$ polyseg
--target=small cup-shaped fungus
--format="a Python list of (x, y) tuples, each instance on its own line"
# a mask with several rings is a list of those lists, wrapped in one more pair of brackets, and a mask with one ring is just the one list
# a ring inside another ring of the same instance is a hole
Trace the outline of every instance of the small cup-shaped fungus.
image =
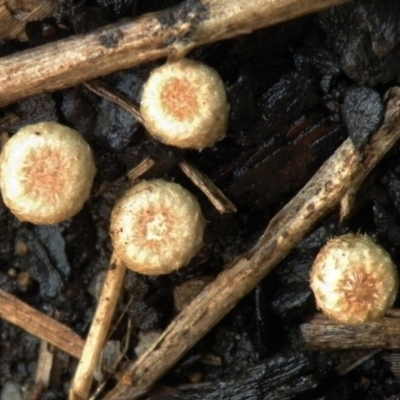
[(229, 106), (223, 82), (215, 70), (201, 62), (185, 59), (166, 64), (154, 70), (143, 87), (141, 103), (141, 113), (146, 127), (150, 134), (167, 144), (182, 148), (188, 148), (201, 150), (205, 147), (212, 146), (218, 141), (225, 137), (228, 123)]
[(70, 218), (82, 209), (84, 203), (89, 197), (96, 169), (91, 149), (79, 133), (72, 129), (55, 122), (42, 122), (23, 127), (7, 141), (2, 151), (0, 161), (0, 186), (4, 203), (18, 219), (36, 224), (54, 224)]
[(205, 225), (205, 221), (198, 203), (194, 196), (179, 185), (159, 179), (150, 181), (143, 181), (128, 190), (116, 204), (112, 212), (111, 219), (110, 232), (116, 256), (129, 268), (142, 274), (153, 275), (167, 274), (189, 263), (201, 247)]
[(315, 260), (311, 274), (311, 287), (316, 298), (317, 306), (328, 316), (342, 323), (356, 325), (375, 320), (383, 316), (392, 305), (396, 297), (398, 286), (398, 275), (397, 270), (388, 253), (367, 236), (363, 235), (347, 234), (331, 239), (322, 249)]

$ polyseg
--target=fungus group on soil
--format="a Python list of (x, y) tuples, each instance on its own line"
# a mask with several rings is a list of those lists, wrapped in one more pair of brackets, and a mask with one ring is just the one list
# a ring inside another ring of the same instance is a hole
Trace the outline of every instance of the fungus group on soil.
[[(56, 122), (43, 122), (26, 126), (9, 139), (2, 151), (0, 170), (0, 187), (5, 204), (19, 220), (40, 224), (54, 224), (70, 218), (78, 212), (89, 197), (96, 169), (90, 147), (78, 132)], [(155, 275), (168, 273), (187, 264), (201, 247), (205, 221), (196, 198), (179, 185), (161, 180), (140, 183), (129, 190), (117, 203), (112, 214), (110, 231), (116, 254), (130, 268), (138, 272)], [(154, 70), (144, 85), (141, 104), (141, 112), (146, 127), (153, 136), (168, 144), (180, 147), (198, 149), (213, 145), (226, 135), (229, 107), (223, 82), (215, 70), (200, 62), (184, 59), (173, 63), (168, 63)]]
[[(218, 181), (239, 205), (239, 218), (222, 221), (223, 229), (215, 229), (216, 233), (231, 231), (237, 234), (215, 240), (208, 248), (213, 260), (202, 265), (198, 270), (212, 279), (227, 260), (243, 252), (254, 241), (265, 223), (284, 202), (304, 184), (315, 169), (347, 135), (340, 116), (343, 96), (348, 86), (363, 83), (371, 87), (386, 86), (397, 79), (398, 72), (392, 59), (399, 53), (390, 49), (398, 49), (396, 35), (390, 33), (390, 26), (398, 33), (397, 25), (385, 16), (383, 27), (389, 26), (389, 36), (383, 35), (374, 18), (381, 18), (376, 5), (371, 6), (362, 1), (347, 8), (330, 11), (275, 30), (261, 32), (210, 48), (211, 52), (201, 50), (193, 56), (209, 61), (230, 78), (229, 96), (233, 112), (231, 138), (213, 153), (206, 150), (192, 157), (207, 171), (205, 159), (209, 156)], [(220, 352), (223, 368), (211, 367), (211, 373), (201, 366), (201, 379), (206, 382), (233, 376), (266, 355), (273, 355), (271, 374), (276, 370), (276, 360), (281, 360), (284, 369), (289, 358), (278, 353), (284, 345), (305, 353), (292, 334), (298, 319), (305, 320), (315, 313), (315, 306), (308, 301), (312, 296), (309, 290), (310, 241), (303, 247), (299, 246), (295, 255), (282, 262), (275, 274), (263, 282), (256, 294), (250, 295), (227, 321), (219, 326), (205, 351)], [(184, 107), (174, 91), (186, 92), (187, 104), (199, 106), (185, 80), (173, 80), (162, 96), (147, 98), (146, 90), (151, 81), (144, 85), (141, 109), (147, 131), (162, 142), (183, 148), (200, 150), (212, 146), (226, 135), (228, 106), (225, 94), (219, 95), (220, 101), (217, 111), (207, 111), (209, 115), (218, 117), (217, 123), (211, 117), (213, 133), (200, 139), (188, 136), (179, 141), (174, 134), (189, 121), (183, 121), (192, 108)], [(388, 271), (378, 268), (386, 277), (382, 287), (373, 272), (357, 271), (337, 281), (346, 290), (340, 294), (327, 286), (331, 278), (324, 280), (322, 297), (337, 296), (330, 304), (340, 305), (351, 312), (349, 317), (335, 317), (339, 321), (356, 324), (382, 316), (385, 309), (392, 304), (398, 281), (393, 274), (393, 265), (383, 256), (390, 266)], [(396, 261), (396, 243), (398, 212), (398, 170), (396, 156), (392, 156), (381, 171), (383, 178), (376, 177), (379, 195), (369, 193), (366, 200), (369, 218), (345, 230), (373, 231), (382, 243), (391, 245), (391, 253)], [(168, 295), (156, 293), (150, 305), (146, 302), (149, 295), (136, 293), (135, 302), (144, 309), (143, 313), (131, 311), (139, 334), (159, 325), (157, 319), (160, 314), (163, 322), (171, 316), (158, 306)], [(360, 388), (358, 377), (364, 372), (356, 372), (352, 377), (335, 378), (335, 387), (330, 386), (329, 398), (355, 398), (356, 391), (368, 396), (377, 388), (388, 387), (387, 381), (377, 381), (378, 373), (372, 373), (369, 388)], [(136, 160), (124, 161), (132, 154), (139, 154), (146, 145), (153, 146), (156, 141), (147, 142), (140, 128), (130, 136), (118, 135), (119, 152), (104, 151), (121, 166), (131, 166)], [(175, 116), (182, 124), (175, 122), (172, 140), (158, 125), (164, 112), (159, 109), (155, 115), (147, 117), (148, 105), (159, 104), (167, 99), (177, 107)], [(72, 127), (78, 119), (69, 109), (80, 110), (78, 103), (86, 103), (86, 93), (79, 89), (66, 89), (57, 100), (62, 102), (64, 116)], [(129, 273), (126, 288), (138, 283), (143, 293), (156, 287), (159, 281), (174, 286), (187, 277), (184, 272), (155, 280)], [(28, 218), (10, 201), (7, 205), (18, 218), (38, 224), (56, 223), (78, 212), (80, 207), (51, 219)], [(140, 81), (142, 70), (117, 73), (109, 79), (121, 87), (126, 86), (129, 78)], [(64, 320), (76, 329), (88, 323), (87, 311), (71, 310), (74, 320), (66, 313)], [(325, 223), (313, 236), (315, 249), (327, 241), (323, 229), (331, 236), (341, 229)], [(309, 378), (310, 396), (315, 395), (315, 385), (319, 384), (320, 375), (301, 371), (294, 382), (305, 382)], [(145, 234), (157, 238), (166, 227), (159, 223), (163, 218), (156, 216)], [(95, 200), (90, 211), (96, 221), (87, 225), (99, 227), (96, 233), (100, 238), (103, 228)], [(196, 360), (188, 365), (180, 364), (178, 372), (181, 378), (188, 370), (197, 372)], [(201, 244), (202, 228), (197, 228), (197, 240), (192, 252), (181, 264), (185, 265)], [(94, 139), (111, 146), (112, 137), (95, 133)], [(273, 313), (274, 306), (277, 330), (263, 325)], [(366, 288), (373, 289), (373, 280), (379, 287), (366, 303)], [(135, 191), (133, 187), (116, 204), (117, 209)], [(358, 295), (354, 290), (361, 287), (361, 307), (354, 307)], [(109, 108), (104, 112), (107, 128), (113, 115)], [(88, 262), (83, 256), (74, 266), (78, 270)], [(83, 299), (87, 294), (83, 284), (76, 290)], [(116, 250), (118, 245), (112, 221), (112, 241)], [(379, 355), (364, 369), (371, 372)], [(324, 308), (316, 288), (317, 303), (323, 312)], [(97, 239), (96, 246), (105, 250), (104, 241)], [(164, 273), (159, 264), (151, 272)], [(90, 194), (84, 194), (79, 202), (81, 206)], [(94, 121), (98, 116), (97, 111), (89, 115)], [(325, 364), (333, 365), (335, 354)], [(3, 197), (7, 204), (6, 190), (2, 186)], [(222, 55), (210, 59), (213, 51)], [(110, 206), (103, 200), (102, 211)], [(74, 233), (71, 237), (80, 241), (79, 234)], [(328, 305), (326, 313), (335, 318)], [(241, 212), (243, 204), (247, 206), (248, 212)], [(353, 316), (352, 311), (361, 312), (361, 316)], [(379, 378), (388, 376), (387, 372), (379, 374)], [(90, 310), (93, 299), (86, 302)], [(263, 304), (262, 297), (267, 297), (268, 303)], [(151, 186), (154, 181), (140, 183)], [(139, 320), (146, 313), (146, 322)], [(86, 282), (92, 272), (86, 272)], [(390, 41), (382, 41), (380, 34)], [(358, 262), (362, 258), (351, 255)], [(198, 357), (203, 349), (196, 349)], [(22, 100), (20, 107), (29, 102)], [(378, 311), (371, 311), (376, 304)], [(354, 113), (362, 114), (354, 107)], [(92, 187), (90, 178), (87, 187)]]

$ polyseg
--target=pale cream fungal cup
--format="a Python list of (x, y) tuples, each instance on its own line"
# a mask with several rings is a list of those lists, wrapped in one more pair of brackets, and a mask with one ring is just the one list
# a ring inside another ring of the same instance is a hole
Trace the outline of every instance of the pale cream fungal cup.
[(167, 63), (153, 71), (143, 88), (140, 110), (146, 127), (150, 134), (166, 144), (182, 148), (201, 149), (211, 146), (226, 136), (228, 122), (229, 106), (223, 82), (217, 72), (212, 68), (201, 62), (187, 59), (183, 59), (175, 62)]
[(0, 158), (0, 189), (5, 204), (18, 219), (36, 224), (55, 224), (70, 218), (80, 211), (89, 197), (96, 170), (92, 152), (89, 146), (78, 132), (56, 122), (41, 122), (23, 127), (8, 140), (2, 150)]
[(189, 192), (178, 184), (159, 179), (150, 181), (143, 181), (131, 188), (117, 202), (112, 212), (110, 228), (110, 232), (115, 254), (128, 268), (143, 274), (154, 275), (167, 274), (188, 264), (202, 246), (205, 221), (196, 198)]
[(314, 293), (317, 305), (323, 313), (341, 323), (357, 325), (378, 319), (383, 316), (394, 303), (398, 288), (398, 273), (395, 265), (386, 251), (366, 235), (346, 234), (332, 239), (322, 248), (315, 261), (311, 273), (311, 287)]

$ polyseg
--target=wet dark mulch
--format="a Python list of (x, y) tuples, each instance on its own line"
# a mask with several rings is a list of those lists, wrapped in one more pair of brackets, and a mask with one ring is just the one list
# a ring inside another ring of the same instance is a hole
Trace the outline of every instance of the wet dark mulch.
[[(175, 315), (174, 292), (187, 281), (197, 282), (212, 279), (233, 259), (253, 245), (271, 218), (307, 181), (349, 134), (359, 147), (366, 143), (383, 118), (383, 95), (388, 88), (398, 84), (400, 72), (400, 1), (359, 1), (248, 35), (196, 49), (189, 55), (214, 67), (225, 81), (231, 105), (231, 121), (227, 138), (201, 153), (170, 148), (152, 139), (135, 119), (123, 109), (97, 97), (80, 86), (23, 100), (0, 111), (0, 118), (13, 111), (21, 120), (8, 130), (12, 134), (22, 125), (44, 120), (56, 120), (79, 130), (94, 150), (98, 171), (93, 194), (106, 184), (115, 182), (148, 155), (158, 163), (144, 178), (161, 177), (179, 182), (197, 196), (208, 222), (203, 249), (188, 267), (170, 275), (154, 278), (128, 273), (118, 309), (119, 315), (129, 302), (129, 309), (111, 336), (113, 341), (123, 341), (129, 325), (132, 333), (125, 358), (134, 360), (140, 340), (164, 329)], [(308, 237), (251, 293), (167, 374), (150, 398), (177, 399), (397, 399), (400, 394), (400, 383), (384, 356), (391, 352), (380, 352), (343, 377), (334, 373), (340, 359), (338, 352), (310, 353), (305, 350), (299, 332), (299, 324), (316, 313), (315, 303), (308, 283), (309, 270), (320, 247), (333, 235), (350, 231), (369, 233), (389, 251), (395, 261), (400, 261), (400, 146), (396, 146), (369, 177), (359, 196), (355, 215), (341, 227), (336, 213), (328, 218)], [(123, 190), (114, 183), (102, 195), (93, 197), (77, 217), (56, 226), (35, 226), (18, 221), (0, 204), (0, 286), (43, 312), (53, 315), (85, 337), (96, 305), (96, 297), (112, 250), (108, 230), (111, 207)], [(26, 48), (89, 30), (125, 18), (160, 9), (160, 2), (140, 0), (59, 0), (58, 17), (28, 24), (27, 32), (31, 43), (0, 42), (0, 56)], [(0, 320), (0, 386), (11, 382), (26, 387), (33, 381), (38, 357), (39, 340)], [(238, 207), (237, 214), (220, 215), (203, 195), (179, 170), (178, 162), (184, 158), (207, 173)], [(116, 73), (103, 78), (132, 101), (139, 102), (141, 87), (152, 68), (165, 62), (161, 61)], [(77, 362), (57, 352), (50, 387), (42, 399), (64, 399)]]

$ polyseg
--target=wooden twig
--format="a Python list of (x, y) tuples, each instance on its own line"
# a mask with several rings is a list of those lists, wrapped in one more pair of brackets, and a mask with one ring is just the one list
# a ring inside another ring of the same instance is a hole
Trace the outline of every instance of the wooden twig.
[(5, 37), (6, 37), (9, 30), (13, 27), (14, 23), (14, 19), (10, 11), (5, 2), (5, 0), (0, 0), (0, 40)]
[[(27, 40), (25, 32), (25, 26), (28, 21), (43, 19), (44, 18), (52, 15), (56, 8), (56, 2), (53, 0), (44, 0), (30, 3), (27, 7), (31, 10), (21, 13), (21, 9), (19, 13), (21, 17), (17, 18), (13, 17), (11, 11), (5, 1), (0, 0), (0, 40), (8, 40), (12, 39)], [(23, 2), (7, 2), (10, 3), (14, 3), (18, 9), (18, 5), (22, 5)], [(15, 12), (18, 10), (12, 10)]]
[(383, 124), (360, 154), (348, 138), (306, 185), (272, 220), (256, 245), (249, 251), (237, 259), (210, 284), (174, 319), (154, 345), (126, 370), (117, 386), (105, 396), (105, 400), (131, 400), (137, 398), (148, 390), (183, 355), (236, 305), (238, 301), (263, 279), (273, 268), (280, 261), (304, 238), (320, 220), (335, 208), (349, 189), (361, 182), (400, 137), (400, 88), (393, 88), (388, 93), (388, 103)]
[(41, 383), (35, 383), (28, 389), (30, 390), (26, 393), (24, 395), (23, 399), (26, 400), (39, 400), (43, 398), (43, 394), (45, 391), (45, 389)]
[(49, 386), (51, 376), (51, 372), (53, 367), (54, 353), (54, 348), (46, 342), (42, 340), (40, 345), (39, 358), (37, 365), (36, 373), (35, 382), (40, 385), (46, 390)]
[(328, 350), (351, 349), (378, 349), (382, 348), (389, 349), (400, 349), (400, 317), (386, 317), (374, 322), (369, 322), (359, 326), (353, 326), (338, 323), (321, 314), (317, 314), (309, 321), (301, 325), (301, 331), (307, 347), (311, 350)]
[(124, 96), (109, 85), (99, 79), (95, 79), (82, 84), (91, 91), (101, 97), (120, 106), (133, 115), (136, 119), (138, 121), (143, 125), (143, 120), (140, 112), (140, 108)]
[(183, 56), (192, 49), (203, 44), (234, 37), (264, 27), (272, 25), (349, 1), (348, 0), (187, 0), (179, 6), (143, 16), (133, 21), (111, 25), (94, 31), (85, 35), (80, 35), (25, 51), (0, 59), (0, 107), (32, 95), (67, 87), (113, 72), (163, 57), (178, 58)]
[(83, 350), (84, 340), (69, 328), (59, 322), (27, 305), (16, 297), (1, 289), (0, 290), (0, 317), (20, 327), (35, 336), (49, 343), (76, 358), (80, 358)]
[(229, 200), (213, 182), (210, 178), (186, 161), (181, 161), (179, 165), (181, 169), (185, 174), (207, 197), (217, 210), (221, 213), (229, 213), (236, 212), (237, 210), (236, 206)]
[(36, 370), (35, 382), (30, 387), (28, 392), (24, 395), (24, 400), (40, 400), (42, 397), (44, 392), (49, 388), (53, 366), (54, 361), (54, 357), (56, 349), (48, 343), (42, 340), (41, 343), (39, 353), (39, 358), (37, 363)]
[(383, 352), (382, 357), (390, 366), (390, 370), (399, 381), (400, 377), (400, 352), (398, 351), (392, 351), (388, 352)]
[[(138, 165), (134, 167), (130, 170), (123, 176), (113, 182), (104, 181), (94, 195), (94, 197), (99, 197), (112, 186), (121, 184), (127, 177), (130, 185), (136, 184), (138, 179), (143, 175), (155, 165), (155, 161), (149, 157), (144, 158)], [(1, 142), (1, 135), (0, 137), (0, 144)]]
[(76, 371), (69, 394), (69, 400), (83, 400), (88, 398), (93, 380), (93, 376), (95, 369), (99, 367), (101, 356), (109, 331), (112, 319), (121, 291), (126, 271), (125, 267), (119, 260), (112, 256), (109, 269), (107, 273), (99, 301), (86, 341), (81, 358)]
[(146, 157), (142, 162), (133, 168), (129, 171), (128, 171), (126, 175), (131, 183), (132, 185), (136, 182), (139, 177), (143, 175), (155, 165), (155, 161), (152, 159), (148, 157)]
[(347, 374), (360, 365), (376, 355), (380, 350), (352, 350), (350, 354), (346, 354), (345, 359), (338, 364), (334, 369), (336, 374), (342, 376)]

